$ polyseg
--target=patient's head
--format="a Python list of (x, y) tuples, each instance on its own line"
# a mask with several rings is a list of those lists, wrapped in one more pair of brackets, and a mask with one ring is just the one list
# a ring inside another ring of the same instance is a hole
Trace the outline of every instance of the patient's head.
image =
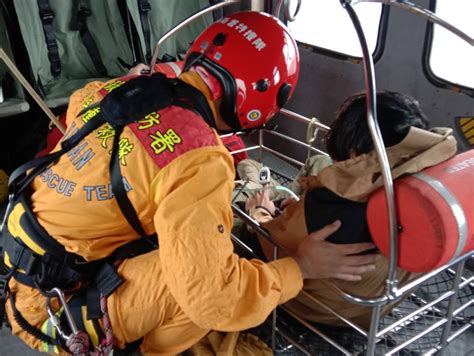
[[(327, 150), (331, 157), (336, 161), (341, 161), (372, 151), (374, 147), (367, 122), (366, 113), (366, 93), (354, 95), (346, 99), (339, 109), (336, 115), (336, 119), (331, 125), (331, 129), (326, 136), (326, 142)], [(385, 146), (389, 147), (397, 144), (403, 140), (412, 126), (424, 129), (428, 128), (428, 119), (421, 110), (418, 102), (409, 96), (401, 93), (385, 91), (377, 94), (377, 112), (378, 122)]]

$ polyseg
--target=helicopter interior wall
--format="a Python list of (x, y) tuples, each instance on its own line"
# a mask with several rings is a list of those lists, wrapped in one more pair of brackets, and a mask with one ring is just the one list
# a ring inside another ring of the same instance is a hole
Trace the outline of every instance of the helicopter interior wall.
[[(432, 127), (437, 126), (454, 127), (456, 116), (474, 115), (474, 98), (465, 94), (434, 86), (427, 78), (423, 69), (423, 52), (427, 24), (427, 20), (392, 5), (389, 12), (387, 33), (382, 54), (375, 64), (375, 73), (377, 90), (388, 90), (404, 92), (418, 99), (423, 109), (430, 119)], [(325, 124), (330, 124), (338, 107), (347, 96), (365, 90), (362, 61), (356, 63), (326, 55), (300, 45), (301, 65), (299, 82), (294, 95), (287, 106), (288, 109), (309, 117), (316, 117)], [(301, 139), (306, 137), (306, 125), (296, 125), (280, 116), (275, 121), (281, 130)], [(300, 160), (306, 158), (306, 149), (291, 147), (275, 139), (271, 147), (280, 150), (285, 146), (285, 152)], [(463, 151), (471, 147), (467, 143), (459, 139), (458, 150)], [(418, 5), (428, 8), (429, 0), (413, 1)], [(316, 147), (322, 148), (321, 143), (317, 143)]]

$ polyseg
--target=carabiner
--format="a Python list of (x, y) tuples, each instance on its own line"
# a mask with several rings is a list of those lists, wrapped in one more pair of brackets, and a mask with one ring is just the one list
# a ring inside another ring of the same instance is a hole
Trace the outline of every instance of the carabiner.
[(71, 334), (66, 336), (65, 332), (61, 329), (60, 321), (56, 314), (53, 311), (51, 305), (51, 297), (48, 297), (46, 307), (49, 318), (51, 322), (61, 337), (62, 337), (66, 340), (68, 340), (73, 336), (77, 335), (79, 332), (76, 324), (73, 318), (63, 292), (57, 288), (52, 288), (47, 294), (56, 294), (62, 306), (68, 323), (71, 330)]

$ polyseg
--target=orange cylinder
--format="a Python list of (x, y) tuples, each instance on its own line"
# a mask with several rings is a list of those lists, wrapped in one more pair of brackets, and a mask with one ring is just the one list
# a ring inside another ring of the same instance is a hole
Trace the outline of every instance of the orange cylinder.
[[(399, 230), (398, 239), (398, 266), (408, 271), (415, 272), (426, 272), (443, 265), (460, 256), (474, 249), (474, 150), (469, 150), (454, 157), (440, 164), (426, 169), (418, 173), (397, 179), (394, 183), (395, 199)], [(389, 256), (390, 243), (388, 223), (388, 215), (384, 190), (382, 188), (372, 194), (369, 200), (367, 210), (367, 217), (369, 229), (374, 242), (385, 256)]]

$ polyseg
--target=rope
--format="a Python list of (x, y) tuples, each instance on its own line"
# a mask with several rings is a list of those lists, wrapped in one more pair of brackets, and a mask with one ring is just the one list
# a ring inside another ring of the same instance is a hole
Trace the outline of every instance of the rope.
[(101, 295), (100, 302), (101, 311), (103, 315), (103, 319), (102, 317), (106, 337), (105, 338), (105, 354), (109, 354), (111, 353), (113, 349), (114, 343), (113, 333), (111, 323), (108, 315), (107, 302), (107, 298), (103, 295)]
[(89, 349), (89, 337), (85, 332), (81, 331), (80, 330), (77, 334), (73, 335), (66, 341), (66, 345), (71, 353), (75, 356), (82, 356), (87, 354)]
[(103, 295), (101, 295), (100, 300), (100, 306), (102, 314), (102, 318), (105, 335), (105, 337), (97, 347), (94, 352), (89, 352), (89, 337), (87, 333), (80, 331), (76, 334), (71, 336), (66, 342), (66, 346), (68, 347), (70, 352), (75, 356), (83, 356), (87, 355), (96, 356), (103, 356), (112, 355), (114, 343), (113, 332), (110, 320), (108, 315), (107, 302), (107, 298)]

